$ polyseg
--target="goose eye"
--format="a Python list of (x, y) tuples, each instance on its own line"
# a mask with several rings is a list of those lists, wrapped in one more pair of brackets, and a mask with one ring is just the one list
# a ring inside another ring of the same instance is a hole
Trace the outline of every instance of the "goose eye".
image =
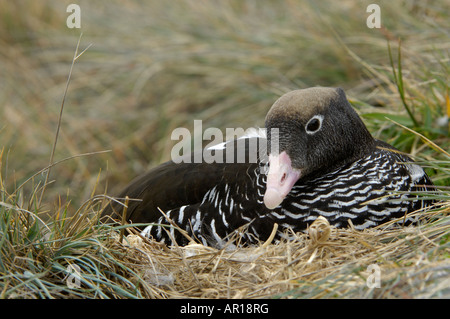
[(306, 127), (305, 129), (307, 134), (313, 134), (320, 130), (322, 125), (323, 116), (319, 115), (315, 115), (310, 119), (306, 125)]

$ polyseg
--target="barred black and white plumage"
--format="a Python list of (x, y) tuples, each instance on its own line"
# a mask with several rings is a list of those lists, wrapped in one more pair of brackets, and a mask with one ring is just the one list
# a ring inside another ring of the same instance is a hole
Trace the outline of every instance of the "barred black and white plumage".
[[(239, 235), (242, 243), (254, 243), (268, 238), (276, 222), (279, 226), (276, 238), (285, 237), (287, 227), (295, 232), (302, 231), (318, 217), (323, 215), (333, 226), (346, 227), (350, 220), (356, 229), (372, 227), (403, 216), (429, 204), (410, 194), (432, 187), (432, 183), (421, 167), (386, 143), (373, 139), (356, 113), (351, 107), (341, 89), (323, 88), (312, 88), (290, 92), (279, 99), (270, 110), (266, 119), (267, 134), (255, 134), (214, 147), (214, 151), (224, 156), (228, 148), (245, 148), (247, 156), (244, 163), (164, 163), (131, 183), (120, 196), (141, 199), (128, 207), (128, 220), (135, 223), (154, 223), (143, 230), (142, 234), (169, 244), (174, 240), (179, 244), (187, 244), (186, 238), (173, 227), (169, 227), (165, 215), (189, 234), (204, 244), (222, 246), (230, 236)], [(263, 150), (256, 163), (250, 161), (247, 151), (250, 145), (256, 145)], [(272, 127), (279, 131), (278, 151), (271, 150)], [(112, 207), (108, 207), (103, 215), (114, 215)]]

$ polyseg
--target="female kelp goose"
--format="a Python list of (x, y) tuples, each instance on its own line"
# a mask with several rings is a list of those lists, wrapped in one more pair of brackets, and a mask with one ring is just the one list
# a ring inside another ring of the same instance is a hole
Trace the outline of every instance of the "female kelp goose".
[[(222, 246), (231, 235), (239, 234), (241, 242), (250, 243), (267, 240), (276, 222), (279, 226), (276, 239), (282, 237), (287, 227), (296, 232), (303, 230), (319, 216), (323, 216), (333, 225), (340, 227), (347, 226), (349, 219), (356, 229), (362, 229), (380, 224), (399, 217), (428, 205), (407, 192), (427, 189), (432, 183), (421, 167), (386, 143), (374, 139), (347, 100), (343, 89), (317, 87), (289, 92), (277, 100), (266, 115), (266, 134), (250, 135), (206, 149), (201, 163), (166, 162), (133, 181), (119, 196), (120, 201), (126, 196), (140, 201), (128, 201), (127, 220), (133, 223), (154, 223), (143, 230), (142, 234), (171, 245), (173, 240), (182, 245), (187, 243), (186, 238), (169, 223), (161, 211), (172, 221), (194, 238), (206, 245)], [(105, 209), (103, 215), (119, 219), (124, 207), (115, 203)], [(230, 149), (235, 157), (231, 164), (225, 155)], [(215, 158), (223, 156), (224, 161), (216, 160), (213, 164), (207, 154)], [(239, 154), (246, 154), (239, 160)]]

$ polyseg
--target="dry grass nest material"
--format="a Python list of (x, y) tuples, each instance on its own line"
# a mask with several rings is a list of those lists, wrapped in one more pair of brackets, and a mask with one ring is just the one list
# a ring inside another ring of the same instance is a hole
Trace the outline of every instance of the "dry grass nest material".
[[(325, 218), (318, 218), (305, 233), (294, 234), (296, 239), (273, 244), (271, 239), (258, 246), (237, 248), (233, 245), (220, 249), (211, 248), (193, 242), (185, 247), (167, 247), (157, 242), (145, 239), (136, 234), (131, 234), (123, 239), (123, 247), (127, 248), (127, 260), (137, 275), (147, 283), (147, 296), (155, 298), (333, 298), (351, 297), (368, 298), (449, 297), (450, 277), (450, 268), (448, 240), (441, 241), (449, 235), (449, 217), (433, 219), (437, 213), (427, 212), (429, 220), (420, 226), (399, 227), (394, 225), (387, 225), (377, 228), (358, 231), (353, 228), (339, 229), (331, 226)], [(380, 276), (380, 288), (368, 288), (367, 281), (373, 273), (368, 265), (377, 265)], [(444, 209), (446, 216), (450, 209)]]

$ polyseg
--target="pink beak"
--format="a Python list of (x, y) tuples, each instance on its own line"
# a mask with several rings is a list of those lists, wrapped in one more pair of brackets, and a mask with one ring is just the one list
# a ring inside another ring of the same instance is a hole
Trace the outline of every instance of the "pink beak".
[(269, 161), (270, 165), (267, 177), (266, 190), (264, 197), (264, 203), (267, 208), (272, 209), (280, 205), (301, 175), (300, 170), (292, 169), (291, 160), (285, 151), (284, 151), (278, 155), (269, 155)]

